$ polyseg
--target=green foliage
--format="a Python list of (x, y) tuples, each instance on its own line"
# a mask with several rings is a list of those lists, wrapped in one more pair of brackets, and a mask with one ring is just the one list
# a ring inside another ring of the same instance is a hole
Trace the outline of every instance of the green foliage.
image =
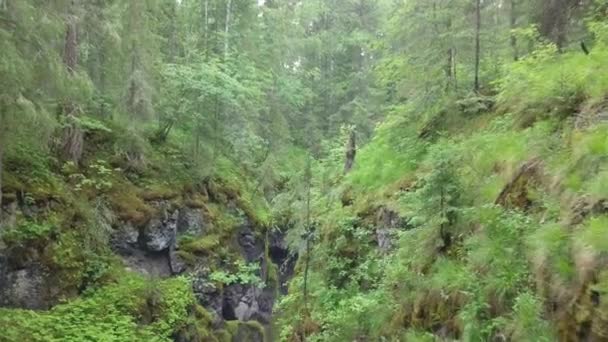
[(520, 341), (555, 341), (555, 336), (548, 322), (542, 318), (543, 314), (542, 302), (534, 295), (530, 293), (522, 293), (516, 298), (513, 310), (512, 334), (510, 338)]
[[(110, 226), (126, 222), (141, 227), (154, 217), (156, 202), (200, 208), (210, 225), (202, 237), (180, 237), (178, 254), (192, 267), (202, 261), (215, 263), (210, 277), (219, 287), (236, 283), (264, 287), (258, 265), (241, 262), (229, 242), (239, 224), (251, 223), (257, 236), (277, 227), (287, 234), (290, 247), (301, 256), (307, 242), (313, 242), (310, 264), (299, 258), (288, 295), (281, 299), (278, 327), (284, 340), (337, 341), (368, 340), (428, 341), (446, 339), (473, 341), (508, 339), (522, 341), (568, 339), (581, 329), (555, 321), (545, 310), (554, 306), (580, 318), (593, 312), (596, 317), (586, 322), (595, 339), (601, 339), (602, 308), (592, 308), (582, 288), (604, 295), (608, 185), (608, 129), (605, 125), (608, 47), (607, 6), (599, 1), (567, 6), (555, 1), (480, 1), (480, 20), (476, 23), (472, 1), (309, 0), (304, 2), (207, 0), (50, 2), (0, 0), (0, 182), (6, 211), (15, 210), (1, 236), (9, 259), (20, 264), (39, 263), (46, 269), (62, 303), (48, 311), (0, 309), (0, 327), (8, 340), (41, 341), (166, 341), (183, 336), (187, 340), (245, 339), (262, 331), (256, 323), (230, 322), (222, 333), (212, 332), (212, 317), (195, 303), (188, 278), (151, 281), (118, 271), (122, 266), (108, 248)], [(65, 129), (75, 126), (83, 136), (83, 158), (77, 162), (60, 161)], [(358, 133), (354, 170), (344, 175), (345, 146), (350, 132)], [(388, 251), (377, 248), (385, 230), (393, 238)], [(79, 33), (76, 45), (67, 39), (72, 19)], [(277, 269), (270, 267), (266, 281), (278, 281)], [(76, 65), (69, 69), (70, 48), (75, 48)], [(480, 76), (481, 87), (470, 93), (475, 76)], [(381, 210), (388, 209), (396, 215), (385, 222)], [(474, 38), (479, 32), (481, 55), (476, 52)], [(115, 215), (98, 215), (108, 205)], [(533, 160), (534, 171), (521, 176)]]
[(110, 169), (106, 161), (102, 160), (96, 160), (91, 163), (86, 171), (87, 175), (80, 173), (78, 167), (71, 161), (66, 162), (62, 167), (62, 172), (68, 177), (69, 181), (73, 186), (75, 191), (91, 190), (99, 193), (107, 191), (112, 188), (112, 178), (114, 170)]
[(589, 219), (584, 225), (584, 229), (578, 237), (580, 238), (580, 242), (586, 247), (590, 247), (593, 252), (598, 253), (605, 254), (608, 250), (608, 242), (603, 237), (606, 233), (606, 229), (608, 229), (608, 217), (604, 216), (600, 216)]
[(223, 270), (216, 270), (211, 273), (210, 278), (213, 281), (223, 285), (241, 284), (254, 286), (260, 288), (265, 287), (265, 282), (259, 277), (259, 265), (256, 263), (250, 263), (248, 264), (240, 260), (239, 260), (234, 264), (235, 272), (227, 272)]
[(53, 223), (48, 222), (36, 223), (38, 222), (25, 221), (12, 228), (8, 229), (2, 233), (2, 239), (8, 246), (24, 246), (31, 242), (49, 240), (49, 236), (57, 231), (57, 226)]
[(549, 45), (537, 50), (530, 56), (508, 66), (505, 76), (499, 81), (499, 89), (498, 104), (503, 110), (534, 117), (571, 116), (576, 109), (576, 106), (585, 100), (591, 105), (603, 101), (603, 96), (608, 90), (608, 84), (604, 78), (596, 77), (596, 70), (602, 67), (607, 56), (608, 52), (602, 45), (596, 46), (592, 54), (588, 56), (580, 53), (558, 54), (554, 45)]
[(353, 184), (364, 189), (372, 189), (376, 190), (408, 177), (417, 167), (425, 150), (425, 144), (417, 140), (415, 127), (408, 124), (411, 119), (411, 108), (396, 107), (384, 122), (379, 126), (373, 139), (358, 154), (355, 168), (352, 173), (348, 176)]
[[(142, 278), (125, 275), (119, 283), (107, 286), (87, 294), (82, 298), (59, 305), (47, 312), (41, 312), (12, 309), (2, 309), (0, 324), (3, 330), (3, 336), (9, 340), (54, 341), (81, 341), (87, 339), (98, 341), (169, 341), (171, 336), (187, 318), (189, 307), (195, 302), (191, 292), (189, 282), (186, 278), (177, 278), (150, 285)], [(149, 316), (152, 321), (141, 321)]]

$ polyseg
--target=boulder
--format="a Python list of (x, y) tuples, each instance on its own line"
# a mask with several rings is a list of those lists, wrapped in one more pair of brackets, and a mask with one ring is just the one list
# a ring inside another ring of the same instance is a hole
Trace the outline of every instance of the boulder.
[(0, 257), (0, 306), (28, 309), (46, 309), (51, 305), (47, 300), (49, 291), (46, 273), (41, 265), (35, 264), (22, 269), (14, 270), (9, 270), (9, 266), (5, 258)]
[(257, 239), (254, 231), (252, 223), (247, 219), (246, 221), (238, 230), (237, 241), (240, 248), (240, 251), (244, 259), (248, 262), (260, 261), (263, 257), (264, 252), (264, 248), (263, 241)]
[(205, 228), (205, 224), (202, 210), (185, 207), (179, 210), (179, 214), (177, 224), (177, 230), (180, 235), (184, 235), (199, 236), (203, 235)]
[(131, 249), (128, 255), (122, 253), (123, 262), (128, 270), (134, 271), (146, 275), (154, 277), (160, 277), (162, 278), (171, 276), (173, 274), (168, 254), (169, 250), (158, 252), (149, 252), (138, 249)]
[(119, 253), (124, 254), (132, 254), (132, 250), (137, 247), (138, 242), (140, 234), (138, 229), (134, 227), (131, 223), (125, 223), (119, 225), (113, 232), (110, 241), (112, 249)]
[(182, 259), (176, 252), (174, 247), (171, 247), (168, 253), (169, 263), (170, 268), (171, 272), (173, 275), (177, 275), (183, 273), (186, 269), (186, 264)]
[(263, 289), (248, 285), (236, 284), (225, 287), (223, 306), (223, 312), (225, 320), (232, 320), (247, 321), (254, 320), (264, 324), (269, 324), (271, 321), (272, 310), (275, 299), (275, 292), (270, 286)]
[(271, 260), (278, 268), (278, 279), (280, 292), (284, 295), (288, 293), (288, 281), (293, 277), (295, 266), (298, 256), (295, 254), (290, 253), (285, 237), (285, 233), (277, 229), (273, 229), (269, 235), (269, 256)]
[(178, 211), (174, 211), (171, 213), (164, 209), (160, 217), (151, 219), (145, 227), (143, 231), (143, 242), (144, 246), (147, 251), (156, 252), (162, 251), (170, 248), (175, 243), (177, 227)]
[(209, 280), (210, 270), (203, 266), (191, 274), (192, 279), (192, 288), (198, 303), (207, 309), (213, 316), (213, 324), (215, 328), (221, 327), (224, 319), (223, 314), (223, 299), (222, 292)]
[(399, 217), (398, 213), (385, 207), (379, 209), (376, 219), (376, 238), (378, 245), (379, 250), (384, 253), (388, 252), (392, 249), (396, 231), (403, 224), (403, 220)]

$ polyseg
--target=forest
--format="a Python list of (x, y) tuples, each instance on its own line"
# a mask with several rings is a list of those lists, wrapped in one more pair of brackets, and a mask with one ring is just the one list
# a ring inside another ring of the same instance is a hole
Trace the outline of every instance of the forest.
[(608, 341), (608, 1), (599, 0), (0, 0), (0, 341), (292, 342), (451, 341), (533, 342)]

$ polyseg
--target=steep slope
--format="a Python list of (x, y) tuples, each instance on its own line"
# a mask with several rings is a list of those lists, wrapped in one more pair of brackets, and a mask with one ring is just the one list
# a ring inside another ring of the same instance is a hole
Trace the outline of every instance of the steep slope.
[[(265, 332), (260, 323), (270, 328), (272, 309), (280, 289), (279, 279), (285, 282), (290, 270), (287, 250), (280, 229), (271, 230), (268, 205), (261, 193), (256, 193), (254, 182), (247, 178), (245, 169), (222, 156), (215, 174), (205, 176), (180, 152), (169, 145), (147, 147), (145, 167), (132, 165), (129, 159), (113, 153), (113, 149), (121, 146), (117, 138), (127, 133), (119, 128), (98, 124), (86, 132), (86, 140), (90, 143), (79, 168), (72, 163), (59, 164), (44, 154), (36, 155), (12, 154), (7, 156), (3, 208), (4, 227), (0, 252), (0, 303), (3, 307), (0, 322), (5, 340), (81, 340), (87, 338), (98, 340), (162, 340), (172, 338), (182, 341), (241, 339), (240, 334), (252, 335), (247, 340), (263, 340)], [(16, 308), (51, 311), (24, 311)]]
[(281, 303), (282, 336), (289, 341), (349, 341), (386, 340), (413, 341), (453, 340), (470, 341), (600, 341), (608, 338), (606, 327), (606, 247), (607, 221), (605, 179), (608, 132), (606, 120), (608, 85), (605, 74), (608, 63), (605, 24), (590, 55), (576, 50), (561, 54), (550, 44), (521, 60), (510, 64), (496, 84), (496, 94), (439, 97), (431, 107), (423, 99), (392, 107), (388, 119), (377, 128), (374, 138), (358, 152), (354, 170), (343, 177), (340, 159), (320, 159), (313, 167), (318, 176), (313, 179), (312, 214), (316, 227), (308, 274), (302, 257), (288, 295)]

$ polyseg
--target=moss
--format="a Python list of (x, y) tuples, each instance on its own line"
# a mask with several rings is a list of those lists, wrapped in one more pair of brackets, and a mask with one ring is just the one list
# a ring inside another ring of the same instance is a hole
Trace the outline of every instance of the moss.
[(210, 203), (206, 205), (205, 217), (209, 223), (210, 221), (213, 225), (213, 230), (218, 233), (225, 235), (230, 234), (237, 225), (241, 223), (242, 220), (231, 213), (224, 207), (216, 203)]
[(226, 335), (230, 336), (230, 341), (234, 342), (247, 341), (255, 341), (260, 339), (264, 341), (266, 340), (265, 331), (263, 327), (259, 322), (255, 321), (239, 322), (241, 321), (227, 321), (226, 324), (226, 334), (222, 337), (226, 339)]
[(181, 246), (181, 250), (186, 252), (193, 253), (201, 253), (205, 252), (209, 253), (216, 247), (220, 244), (220, 236), (216, 234), (211, 234), (198, 239), (184, 242)]
[(109, 195), (110, 204), (116, 212), (118, 216), (121, 220), (131, 222), (138, 225), (146, 222), (154, 212), (153, 208), (146, 204), (142, 198), (138, 196), (137, 188), (131, 185), (125, 184), (119, 184), (115, 186), (116, 190), (111, 192)]
[(179, 189), (169, 184), (154, 184), (141, 192), (141, 196), (143, 200), (147, 201), (162, 200), (171, 200), (177, 198), (179, 195)]
[(225, 330), (226, 329), (222, 329), (215, 332), (216, 337), (217, 335), (217, 340), (220, 342), (232, 342), (232, 336), (229, 331)]
[(182, 260), (189, 266), (195, 266), (197, 261), (197, 257), (192, 253), (184, 250), (179, 250), (175, 253), (177, 253), (178, 257)]
[(267, 260), (267, 272), (266, 276), (265, 283), (272, 288), (277, 295), (281, 285), (279, 279), (279, 266), (275, 264), (270, 256), (269, 241), (269, 233), (267, 230), (266, 234), (265, 245), (265, 260)]
[(204, 194), (196, 193), (184, 200), (184, 204), (190, 208), (199, 209), (205, 209), (208, 201), (208, 197), (203, 195)]

